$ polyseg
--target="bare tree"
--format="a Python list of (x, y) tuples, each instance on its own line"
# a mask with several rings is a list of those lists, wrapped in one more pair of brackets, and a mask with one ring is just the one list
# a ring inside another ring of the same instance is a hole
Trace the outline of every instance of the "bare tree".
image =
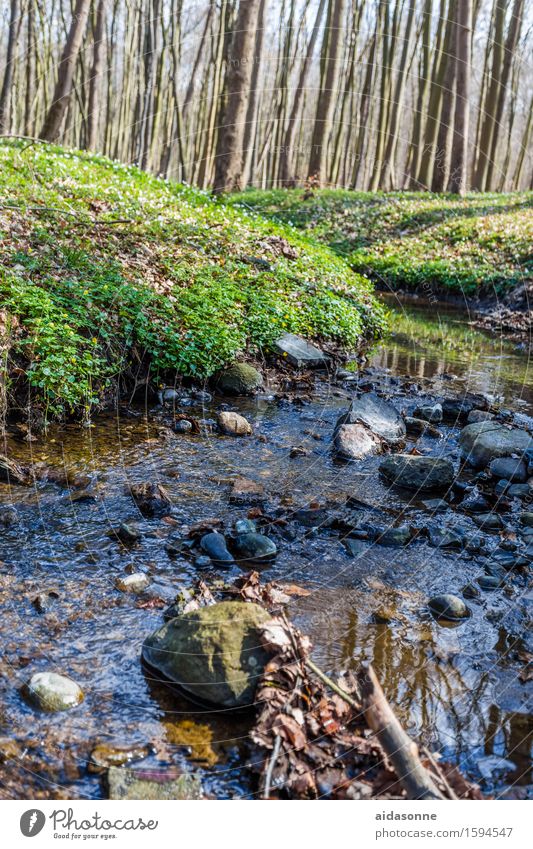
[(461, 0), (457, 3), (455, 28), (456, 34), (456, 94), (450, 169), (449, 191), (462, 195), (466, 192), (468, 157), (469, 127), (469, 108), (471, 65), (472, 0)]
[(14, 63), (16, 43), (20, 24), (20, 4), (19, 0), (11, 0), (10, 11), (10, 18), (8, 38), (5, 69), (2, 87), (0, 93), (0, 135), (9, 132), (9, 106), (15, 67)]

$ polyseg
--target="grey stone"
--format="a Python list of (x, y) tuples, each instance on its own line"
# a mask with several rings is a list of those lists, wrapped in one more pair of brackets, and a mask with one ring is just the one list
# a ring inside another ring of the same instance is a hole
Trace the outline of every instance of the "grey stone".
[(533, 512), (523, 512), (520, 517), (521, 524), (529, 528), (533, 528)]
[(425, 435), (434, 438), (441, 438), (443, 433), (427, 421), (423, 419), (419, 418), (406, 416), (404, 421), (408, 435)]
[(418, 418), (434, 424), (437, 424), (443, 420), (443, 409), (441, 404), (437, 403), (438, 404), (424, 404), (415, 408), (413, 415)]
[(257, 533), (245, 533), (243, 534), (238, 534), (233, 541), (233, 548), (240, 559), (252, 561), (261, 561), (273, 559), (277, 553), (277, 548), (274, 542), (264, 535)]
[(303, 368), (326, 367), (330, 361), (330, 358), (318, 348), (299, 336), (290, 333), (286, 333), (276, 341), (275, 347), (280, 354), (287, 359), (290, 363), (298, 368)]
[(500, 578), (492, 575), (483, 575), (476, 579), (481, 589), (485, 591), (494, 591), (498, 589), (502, 586), (502, 582)]
[(380, 472), (389, 482), (402, 487), (423, 492), (450, 488), (453, 481), (454, 472), (452, 463), (446, 459), (402, 454), (388, 456), (380, 465)]
[(360, 460), (368, 456), (378, 454), (382, 452), (382, 446), (379, 438), (369, 431), (366, 427), (361, 424), (342, 424), (336, 429), (333, 440), (333, 451), (337, 457), (348, 460)]
[(27, 700), (45, 712), (57, 712), (67, 710), (80, 704), (83, 700), (84, 696), (83, 692), (77, 683), (68, 677), (52, 672), (40, 672), (33, 675), (23, 687), (23, 693)]
[(347, 538), (342, 542), (345, 547), (348, 555), (354, 558), (358, 559), (368, 552), (368, 545), (360, 540), (351, 538)]
[(177, 684), (190, 696), (226, 708), (232, 708), (253, 704), (255, 690), (269, 656), (262, 646), (260, 630), (271, 618), (268, 612), (256, 604), (228, 601), (191, 611), (168, 622), (147, 638), (143, 646), (143, 659), (154, 669), (171, 681)]
[(410, 528), (403, 526), (404, 527), (388, 528), (376, 537), (376, 542), (381, 545), (386, 546), (402, 546), (407, 544), (411, 538), (411, 532)]
[(516, 483), (524, 483), (527, 479), (527, 470), (526, 465), (521, 459), (505, 457), (501, 457), (491, 461), (489, 465), (489, 470), (492, 475), (498, 479), (502, 479)]
[(433, 547), (442, 548), (451, 548), (459, 550), (464, 546), (464, 540), (462, 534), (452, 528), (431, 527), (428, 534), (430, 543)]
[(533, 489), (527, 484), (518, 484), (513, 484), (507, 488), (507, 493), (511, 498), (517, 498), (521, 500), (529, 498), (533, 496)]
[(216, 532), (212, 532), (205, 535), (201, 538), (200, 545), (202, 549), (211, 559), (215, 564), (219, 563), (224, 564), (232, 564), (234, 560), (227, 547), (225, 537), (221, 534)]
[(514, 428), (510, 429), (496, 422), (481, 422), (468, 425), (461, 431), (459, 442), (463, 456), (474, 468), (485, 468), (493, 459), (501, 457), (509, 457), (514, 454), (521, 456), (524, 452), (533, 447), (533, 439), (525, 431)]
[(480, 422), (493, 420), (494, 414), (488, 411), (478, 410), (472, 410), (468, 415), (467, 420), (468, 424), (478, 423)]
[(406, 435), (406, 427), (403, 419), (394, 406), (374, 393), (367, 393), (353, 400), (348, 411), (339, 418), (335, 427), (339, 428), (343, 425), (349, 425), (362, 424), (375, 435), (393, 446), (403, 443)]
[(505, 526), (503, 521), (500, 515), (491, 511), (490, 513), (478, 514), (472, 516), (472, 519), (479, 528), (486, 531), (499, 530)]

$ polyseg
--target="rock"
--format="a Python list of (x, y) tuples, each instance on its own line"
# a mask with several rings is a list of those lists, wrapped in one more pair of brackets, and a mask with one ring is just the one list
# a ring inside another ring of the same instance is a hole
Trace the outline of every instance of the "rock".
[(493, 591), (499, 589), (502, 585), (502, 581), (500, 578), (490, 575), (482, 575), (476, 580), (482, 590), (487, 591)]
[(345, 546), (348, 556), (358, 559), (367, 553), (369, 549), (367, 544), (357, 539), (349, 538), (343, 539), (343, 545)]
[(463, 457), (475, 468), (485, 468), (493, 459), (501, 457), (509, 457), (514, 454), (521, 455), (533, 446), (533, 438), (523, 430), (509, 428), (496, 422), (490, 421), (476, 423), (468, 425), (460, 432), (459, 443)]
[(44, 592), (40, 592), (32, 601), (32, 603), (38, 612), (42, 614), (46, 613), (55, 603), (60, 597), (59, 593), (55, 590), (49, 590)]
[(170, 387), (166, 387), (158, 391), (158, 397), (160, 405), (166, 405), (173, 406), (177, 404), (181, 398), (181, 394), (176, 390)]
[(360, 460), (368, 456), (378, 454), (382, 452), (382, 446), (380, 441), (377, 436), (370, 432), (361, 424), (342, 424), (336, 429), (333, 440), (333, 450), (336, 456), (343, 459), (350, 460)]
[(486, 411), (478, 410), (472, 410), (468, 415), (467, 420), (468, 424), (478, 423), (480, 422), (493, 420), (494, 414), (490, 412)]
[(531, 498), (533, 494), (533, 489), (527, 484), (513, 484), (507, 488), (507, 495), (513, 498), (517, 498), (521, 500)]
[(227, 601), (192, 611), (166, 623), (145, 641), (142, 652), (145, 662), (194, 698), (225, 708), (241, 707), (253, 703), (257, 683), (269, 658), (261, 643), (260, 628), (272, 618), (267, 611), (253, 603)]
[(533, 512), (523, 512), (520, 517), (521, 524), (529, 528), (533, 528)]
[(233, 564), (234, 560), (227, 547), (225, 537), (221, 534), (214, 531), (203, 536), (200, 541), (200, 545), (202, 549), (211, 559), (216, 564)]
[(129, 593), (138, 594), (144, 592), (150, 584), (150, 578), (144, 573), (139, 572), (125, 576), (117, 578), (115, 582), (115, 587), (119, 590), (125, 593)]
[(10, 506), (0, 507), (0, 525), (7, 528), (14, 524), (18, 521), (18, 515), (17, 511), (14, 507)]
[(264, 488), (262, 484), (239, 475), (233, 482), (229, 500), (233, 504), (257, 504), (263, 502), (265, 498)]
[(449, 508), (449, 504), (445, 500), (438, 498), (434, 499), (429, 499), (422, 501), (423, 507), (427, 510), (434, 513), (439, 513), (446, 512)]
[(379, 469), (382, 475), (391, 483), (409, 489), (418, 490), (423, 492), (427, 491), (440, 490), (449, 488), (453, 482), (454, 472), (452, 463), (447, 459), (401, 454), (388, 456), (380, 465)]
[(489, 471), (495, 478), (510, 481), (517, 483), (524, 483), (527, 479), (527, 468), (525, 463), (521, 460), (517, 458), (501, 457), (491, 461), (489, 465)]
[(336, 429), (344, 425), (362, 424), (376, 436), (385, 441), (392, 446), (398, 446), (404, 442), (406, 431), (404, 420), (394, 406), (374, 393), (367, 393), (352, 401), (349, 410), (338, 419)]
[(407, 544), (410, 540), (412, 535), (409, 527), (403, 526), (402, 527), (388, 528), (376, 537), (376, 542), (381, 545), (386, 546), (402, 546)]
[(264, 535), (257, 533), (245, 533), (243, 534), (238, 534), (233, 541), (233, 548), (239, 558), (243, 560), (256, 561), (271, 560), (277, 555), (277, 548), (274, 542)]
[(83, 700), (84, 696), (83, 692), (76, 682), (65, 676), (52, 672), (41, 672), (33, 675), (27, 683), (22, 688), (24, 697), (37, 707), (46, 712), (55, 712), (67, 710), (80, 704)]
[(286, 333), (275, 342), (276, 350), (293, 365), (298, 368), (305, 368), (325, 367), (330, 363), (330, 358), (318, 348), (308, 342), (304, 339), (296, 335), (290, 333)]
[(440, 431), (427, 421), (419, 418), (406, 416), (404, 419), (406, 430), (409, 435), (426, 435), (435, 438), (442, 438), (442, 433)]
[(110, 800), (201, 800), (203, 796), (200, 778), (193, 773), (186, 773), (178, 774), (176, 769), (172, 770), (156, 769), (151, 770), (143, 769), (137, 770), (113, 766), (108, 769), (107, 774), (108, 791)]
[(459, 550), (463, 548), (464, 543), (464, 539), (462, 534), (452, 528), (431, 527), (428, 534), (430, 543), (433, 547)]
[(217, 421), (220, 431), (226, 435), (239, 436), (249, 435), (253, 432), (252, 427), (246, 418), (234, 412), (224, 411), (217, 414)]
[(479, 528), (486, 531), (499, 530), (505, 526), (501, 516), (493, 512), (488, 513), (483, 513), (475, 515), (472, 515), (472, 519)]
[(218, 374), (216, 378), (216, 388), (224, 394), (231, 395), (247, 395), (252, 393), (263, 385), (263, 379), (261, 373), (254, 367), (245, 363), (235, 363)]
[(416, 407), (413, 413), (414, 417), (421, 419), (434, 424), (441, 422), (443, 418), (443, 409), (441, 403), (435, 404), (424, 404)]
[(235, 530), (237, 534), (254, 533), (258, 530), (254, 521), (250, 519), (240, 519), (235, 522)]
[(142, 514), (147, 517), (162, 516), (169, 513), (171, 502), (170, 497), (165, 489), (162, 485), (151, 482), (144, 482), (142, 483), (132, 484), (128, 487), (128, 491)]
[(4, 482), (13, 485), (29, 486), (33, 483), (33, 479), (29, 471), (26, 467), (21, 466), (17, 463), (4, 455), (0, 455), (0, 482)]
[(309, 509), (305, 508), (296, 511), (293, 515), (293, 519), (299, 524), (309, 528), (318, 527), (323, 527), (329, 523), (330, 519), (330, 513), (324, 508)]
[(435, 617), (450, 621), (456, 621), (468, 618), (470, 616), (470, 612), (463, 600), (458, 597), (451, 594), (442, 594), (432, 597), (429, 601), (428, 605), (432, 613)]
[(180, 419), (174, 423), (174, 430), (176, 433), (183, 434), (189, 433), (193, 430), (193, 426), (192, 422), (186, 419)]
[(465, 513), (473, 514), (486, 513), (490, 511), (490, 503), (486, 498), (475, 491), (473, 491), (461, 502), (460, 507)]
[(141, 533), (136, 526), (130, 523), (123, 523), (116, 529), (110, 533), (115, 536), (123, 543), (128, 545), (132, 545), (138, 542), (141, 537)]
[(103, 743), (95, 746), (91, 752), (88, 765), (89, 772), (98, 773), (109, 767), (119, 767), (124, 765), (133, 761), (144, 759), (150, 755), (151, 751), (150, 747), (137, 745), (127, 746), (116, 746), (111, 744)]

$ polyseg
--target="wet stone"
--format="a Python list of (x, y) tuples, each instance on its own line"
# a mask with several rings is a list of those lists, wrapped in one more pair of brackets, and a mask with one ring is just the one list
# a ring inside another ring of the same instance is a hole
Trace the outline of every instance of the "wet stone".
[(68, 677), (52, 672), (40, 672), (33, 675), (23, 687), (23, 694), (28, 701), (43, 711), (48, 712), (55, 712), (67, 710), (80, 704), (83, 700), (84, 696), (83, 692), (77, 683)]
[(351, 538), (346, 538), (348, 539), (343, 540), (343, 544), (346, 550), (347, 554), (351, 557), (358, 559), (364, 555), (368, 552), (368, 545), (360, 540)]
[(130, 746), (126, 745), (117, 746), (112, 744), (103, 743), (95, 746), (91, 752), (88, 767), (89, 771), (94, 772), (100, 772), (109, 767), (117, 767), (122, 766), (133, 761), (141, 760), (149, 756), (151, 752), (150, 747), (137, 745)]
[(443, 419), (443, 409), (441, 403), (435, 404), (424, 404), (416, 407), (413, 413), (414, 417), (421, 419), (434, 424), (440, 423)]
[(394, 446), (403, 443), (406, 433), (406, 429), (404, 421), (400, 414), (392, 404), (373, 393), (367, 393), (358, 398), (353, 400), (347, 412), (338, 419), (336, 429), (344, 425), (351, 425), (362, 424), (374, 435)]
[(253, 562), (274, 559), (277, 553), (277, 548), (274, 542), (264, 535), (257, 533), (246, 533), (244, 534), (238, 534), (233, 541), (233, 548), (239, 559), (253, 561)]
[(138, 542), (142, 535), (139, 530), (134, 524), (128, 523), (123, 523), (114, 531), (114, 535), (123, 543), (128, 545), (132, 545)]
[(470, 616), (470, 612), (463, 600), (458, 597), (451, 594), (441, 594), (431, 598), (428, 603), (430, 610), (435, 617), (444, 619), (450, 621), (456, 621), (468, 618)]
[(199, 776), (192, 773), (183, 773), (179, 775), (176, 770), (135, 770), (122, 767), (109, 767), (107, 774), (109, 800), (197, 800), (203, 797), (201, 782)]
[(380, 465), (379, 469), (382, 475), (390, 482), (398, 486), (423, 492), (450, 488), (453, 481), (454, 473), (453, 464), (445, 459), (401, 454), (388, 456)]
[(491, 513), (477, 514), (472, 516), (472, 519), (478, 527), (479, 527), (483, 530), (490, 531), (494, 531), (499, 530), (505, 527), (505, 524), (499, 514), (492, 512)]
[(252, 434), (252, 427), (246, 418), (234, 412), (224, 411), (218, 413), (217, 418), (218, 427), (223, 434), (234, 436), (244, 436)]
[(117, 578), (115, 582), (115, 587), (122, 592), (126, 593), (139, 594), (145, 591), (150, 584), (150, 578), (144, 573), (138, 572), (126, 576)]
[(512, 498), (516, 498), (522, 500), (529, 498), (533, 496), (533, 488), (530, 487), (529, 484), (512, 484), (507, 490), (507, 494)]
[(381, 545), (386, 546), (402, 546), (407, 545), (411, 538), (411, 531), (409, 527), (402, 526), (404, 527), (388, 528), (378, 535), (376, 537), (376, 542)]
[(529, 528), (533, 528), (533, 512), (523, 512), (520, 517), (520, 521), (522, 525)]
[(467, 425), (461, 432), (459, 442), (463, 456), (474, 468), (485, 468), (493, 459), (501, 457), (509, 457), (514, 454), (521, 455), (533, 446), (533, 440), (529, 434), (516, 428), (510, 428), (496, 422), (491, 421)]
[(407, 434), (415, 436), (424, 435), (434, 438), (441, 438), (442, 434), (437, 428), (428, 421), (420, 418), (406, 416), (404, 420), (406, 428)]
[(341, 424), (335, 431), (333, 443), (333, 449), (336, 456), (342, 459), (349, 460), (361, 460), (368, 456), (381, 453), (382, 447), (379, 438), (372, 433), (362, 424)]
[(227, 547), (226, 540), (222, 534), (216, 532), (212, 532), (203, 536), (200, 541), (200, 545), (202, 549), (211, 559), (216, 564), (232, 564), (234, 560)]
[(501, 588), (502, 582), (500, 578), (495, 576), (489, 575), (483, 575), (476, 579), (481, 589), (485, 591), (494, 591)]
[(464, 540), (462, 534), (454, 529), (449, 528), (431, 527), (428, 532), (429, 540), (430, 544), (434, 547), (441, 548), (451, 548), (459, 550), (464, 546)]
[(489, 472), (497, 479), (502, 479), (516, 483), (524, 483), (527, 479), (527, 471), (526, 464), (520, 459), (504, 457), (493, 459), (489, 465)]

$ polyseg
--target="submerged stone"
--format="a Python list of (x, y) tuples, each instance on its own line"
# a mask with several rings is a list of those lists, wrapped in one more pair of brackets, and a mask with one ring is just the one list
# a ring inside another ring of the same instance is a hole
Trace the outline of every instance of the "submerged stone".
[(107, 770), (107, 781), (110, 800), (145, 800), (149, 801), (164, 800), (198, 800), (203, 798), (202, 788), (200, 777), (192, 773), (177, 774), (176, 770), (155, 769), (149, 770), (140, 768), (136, 770), (128, 768), (112, 766)]
[(23, 693), (26, 699), (44, 712), (57, 712), (67, 710), (78, 705), (83, 701), (84, 695), (82, 690), (76, 682), (65, 676), (52, 672), (40, 672), (33, 675), (23, 687)]

